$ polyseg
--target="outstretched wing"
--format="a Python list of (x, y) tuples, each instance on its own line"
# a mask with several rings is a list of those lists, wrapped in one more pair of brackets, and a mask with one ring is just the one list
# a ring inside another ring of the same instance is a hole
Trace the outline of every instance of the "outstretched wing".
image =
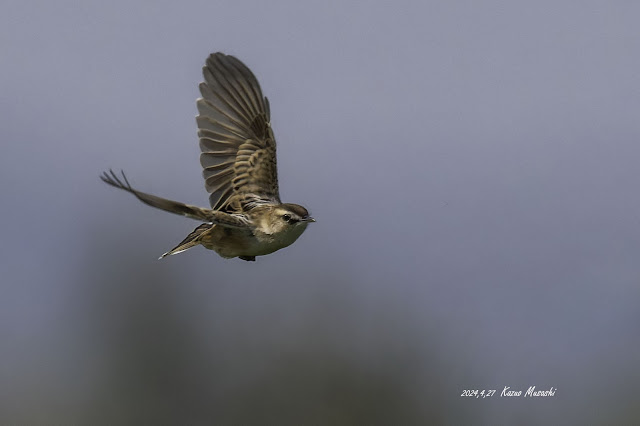
[(247, 219), (244, 215), (230, 213), (203, 208), (174, 201), (136, 190), (132, 187), (123, 171), (121, 170), (122, 180), (110, 169), (109, 173), (105, 172), (99, 177), (107, 184), (131, 193), (142, 202), (153, 207), (176, 214), (183, 215), (190, 218), (232, 228), (245, 228), (249, 223)]
[(201, 163), (204, 169), (205, 187), (210, 194), (210, 204), (213, 209), (231, 212), (243, 212), (261, 203), (280, 203), (277, 178), (276, 155), (276, 143), (270, 124), (270, 114), (268, 100), (262, 94), (258, 81), (250, 70), (240, 61), (234, 57), (220, 53), (210, 54), (203, 69), (204, 82), (200, 84), (201, 98), (197, 100), (198, 112), (197, 120), (201, 152)]
[(123, 171), (121, 171), (121, 178), (111, 170), (104, 172), (100, 177), (102, 181), (112, 186), (129, 192), (144, 203), (151, 206), (168, 212), (185, 216), (193, 219), (210, 222), (211, 221), (212, 211), (208, 209), (204, 209), (199, 207), (178, 202), (139, 191), (132, 187)]

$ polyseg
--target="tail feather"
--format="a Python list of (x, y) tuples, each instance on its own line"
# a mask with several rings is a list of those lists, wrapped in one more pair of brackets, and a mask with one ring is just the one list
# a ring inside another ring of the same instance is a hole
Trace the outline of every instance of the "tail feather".
[(176, 247), (160, 256), (158, 260), (160, 260), (168, 256), (180, 253), (200, 244), (200, 239), (203, 233), (204, 233), (213, 227), (214, 225), (206, 223), (199, 226), (193, 231), (180, 243)]

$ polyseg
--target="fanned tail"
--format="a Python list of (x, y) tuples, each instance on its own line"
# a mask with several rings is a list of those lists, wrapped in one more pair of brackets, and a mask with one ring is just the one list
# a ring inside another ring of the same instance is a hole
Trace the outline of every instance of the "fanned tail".
[(209, 223), (205, 223), (197, 227), (194, 231), (193, 231), (179, 244), (176, 247), (160, 256), (159, 259), (160, 260), (168, 256), (180, 253), (200, 244), (200, 238), (202, 234), (211, 229), (214, 225)]

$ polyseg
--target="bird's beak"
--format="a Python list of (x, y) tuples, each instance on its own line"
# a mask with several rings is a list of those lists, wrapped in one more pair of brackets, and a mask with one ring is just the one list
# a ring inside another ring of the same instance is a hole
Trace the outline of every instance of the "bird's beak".
[(303, 220), (306, 222), (316, 222), (316, 220), (312, 217), (308, 217)]

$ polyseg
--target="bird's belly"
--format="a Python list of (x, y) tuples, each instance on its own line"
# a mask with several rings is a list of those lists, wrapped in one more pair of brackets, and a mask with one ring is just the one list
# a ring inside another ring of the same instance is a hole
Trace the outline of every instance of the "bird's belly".
[(247, 250), (252, 246), (255, 238), (251, 232), (222, 227), (215, 225), (208, 234), (201, 239), (201, 244), (206, 248), (214, 251), (224, 258), (231, 258), (244, 255)]
[(215, 250), (221, 257), (230, 258), (241, 256), (261, 256), (269, 254), (288, 246), (295, 242), (305, 229), (302, 226), (290, 232), (279, 235), (269, 235), (263, 234), (255, 235), (253, 232), (222, 227), (220, 226), (214, 226), (208, 234), (201, 239), (201, 244), (208, 249)]

